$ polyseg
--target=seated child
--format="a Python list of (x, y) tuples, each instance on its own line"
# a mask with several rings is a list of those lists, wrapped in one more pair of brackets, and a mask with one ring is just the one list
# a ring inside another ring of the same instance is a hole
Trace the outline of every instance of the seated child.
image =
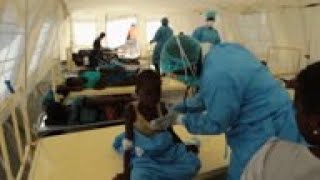
[[(156, 131), (151, 128), (150, 121), (157, 118), (165, 116), (168, 113), (164, 103), (160, 102), (161, 94), (161, 82), (160, 75), (151, 70), (146, 70), (139, 74), (136, 79), (136, 92), (138, 97), (138, 101), (132, 103), (128, 108), (126, 118), (134, 121), (133, 153), (131, 161), (131, 180), (145, 180), (150, 179), (154, 180), (171, 179), (173, 180), (180, 179), (186, 180), (191, 179), (196, 175), (200, 167), (200, 161), (195, 153), (188, 151), (186, 147), (174, 133), (172, 129), (161, 131)], [(116, 151), (122, 153), (129, 148), (125, 144), (125, 135), (123, 133), (117, 136), (113, 145)]]

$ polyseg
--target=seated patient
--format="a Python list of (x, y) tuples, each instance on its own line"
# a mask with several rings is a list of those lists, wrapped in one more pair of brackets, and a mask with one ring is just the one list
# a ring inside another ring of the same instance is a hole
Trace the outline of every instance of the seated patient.
[[(150, 69), (142, 72), (137, 76), (136, 85), (136, 92), (138, 97), (138, 101), (133, 103), (128, 107), (126, 119), (134, 119), (134, 124), (133, 156), (131, 162), (131, 180), (146, 180), (150, 179), (155, 180), (176, 180), (180, 179), (187, 180), (191, 180), (197, 173), (200, 167), (200, 162), (196, 154), (190, 151), (188, 151), (186, 147), (175, 134), (172, 129), (161, 131), (155, 131), (150, 126), (150, 121), (157, 118), (163, 117), (168, 113), (165, 107), (164, 103), (160, 102), (161, 94), (161, 82), (160, 75)], [(125, 137), (123, 133), (117, 136), (113, 145), (116, 151), (121, 153), (128, 148), (123, 144)]]
[(320, 62), (318, 62), (309, 66), (298, 75), (295, 81), (295, 104), (297, 111), (297, 122), (300, 131), (309, 145), (296, 144), (278, 139), (270, 139), (256, 154), (247, 166), (242, 176), (242, 180), (320, 180)]

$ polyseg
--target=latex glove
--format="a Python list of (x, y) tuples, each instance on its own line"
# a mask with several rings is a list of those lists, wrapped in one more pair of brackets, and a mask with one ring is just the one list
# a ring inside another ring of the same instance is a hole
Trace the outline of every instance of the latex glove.
[(166, 115), (162, 117), (155, 119), (150, 122), (150, 125), (151, 129), (156, 130), (165, 130), (174, 125), (176, 125), (183, 124), (182, 120), (184, 116), (184, 115), (178, 113), (173, 111), (168, 111), (170, 112)]
[(133, 148), (133, 142), (132, 141), (125, 138), (124, 138), (122, 142), (122, 146), (124, 151), (125, 151), (129, 150)]
[(138, 157), (142, 157), (144, 153), (144, 150), (143, 149), (139, 147), (135, 147), (135, 153)]

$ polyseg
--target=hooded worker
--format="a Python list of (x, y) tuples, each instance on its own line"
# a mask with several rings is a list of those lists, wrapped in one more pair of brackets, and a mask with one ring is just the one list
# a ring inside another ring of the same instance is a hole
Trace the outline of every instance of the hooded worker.
[(163, 18), (161, 21), (162, 26), (158, 29), (154, 37), (150, 42), (150, 43), (154, 43), (155, 41), (156, 45), (153, 54), (152, 61), (153, 59), (153, 63), (158, 73), (159, 72), (160, 74), (159, 62), (160, 64), (160, 56), (162, 49), (164, 45), (171, 36), (173, 36), (173, 31), (169, 26), (169, 22), (168, 18)]
[(214, 11), (208, 11), (205, 15), (206, 21), (206, 25), (196, 28), (192, 35), (192, 37), (199, 41), (201, 43), (209, 43), (213, 45), (216, 45), (220, 43), (221, 41), (220, 36), (217, 30), (213, 27), (216, 19), (216, 12)]
[(198, 86), (199, 91), (193, 98), (185, 100), (174, 109), (182, 113), (174, 121), (162, 120), (156, 120), (152, 123), (154, 129), (161, 129), (176, 124), (183, 124), (190, 133), (198, 135), (216, 135), (224, 133), (226, 134), (227, 141), (232, 151), (229, 171), (228, 176), (228, 180), (239, 180), (242, 172), (247, 163), (252, 157), (270, 137), (276, 137), (286, 140), (296, 142), (300, 141), (300, 137), (295, 120), (295, 110), (287, 92), (273, 77), (267, 69), (252, 53), (242, 46), (238, 44), (228, 43), (220, 43), (210, 50), (202, 64), (200, 44), (192, 38), (184, 35), (180, 35), (169, 39), (163, 49), (161, 57), (161, 67), (164, 73), (172, 74), (189, 85)]

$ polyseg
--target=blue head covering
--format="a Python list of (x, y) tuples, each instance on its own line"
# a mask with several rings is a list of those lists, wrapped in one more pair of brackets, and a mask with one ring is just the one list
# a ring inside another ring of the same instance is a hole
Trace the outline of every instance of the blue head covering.
[[(160, 62), (162, 73), (176, 73), (177, 71), (182, 72), (192, 72), (193, 67), (197, 66), (201, 60), (201, 47), (199, 43), (194, 39), (189, 36), (185, 35), (181, 35), (170, 38), (165, 45), (162, 51), (160, 59), (161, 63)], [(177, 79), (182, 81), (188, 85), (193, 85), (194, 81), (196, 81), (196, 77), (197, 71), (192, 73), (186, 73)]]

